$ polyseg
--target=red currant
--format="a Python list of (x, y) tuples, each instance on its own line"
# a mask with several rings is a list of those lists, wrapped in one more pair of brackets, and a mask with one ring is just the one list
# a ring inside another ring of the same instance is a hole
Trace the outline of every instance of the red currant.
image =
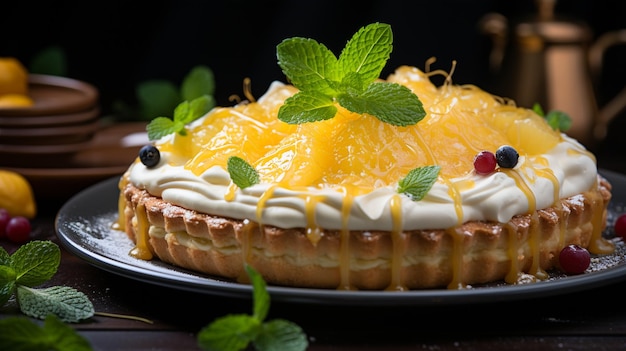
[(614, 226), (614, 231), (615, 235), (620, 237), (626, 240), (626, 214), (621, 214), (616, 220)]
[(26, 217), (20, 216), (16, 216), (11, 218), (7, 224), (5, 229), (6, 233), (6, 237), (11, 241), (15, 243), (23, 243), (27, 241), (30, 237), (31, 230), (31, 226), (30, 222)]
[(6, 236), (6, 227), (8, 223), (11, 218), (11, 216), (7, 210), (3, 208), (0, 208), (0, 239), (5, 238)]
[(497, 164), (496, 157), (492, 152), (486, 151), (482, 151), (476, 155), (473, 162), (476, 173), (482, 175), (486, 175), (492, 173), (495, 169)]
[(562, 270), (567, 274), (572, 274), (572, 275), (584, 273), (590, 264), (590, 255), (588, 250), (577, 245), (572, 245), (567, 246), (562, 249), (559, 255), (559, 263)]

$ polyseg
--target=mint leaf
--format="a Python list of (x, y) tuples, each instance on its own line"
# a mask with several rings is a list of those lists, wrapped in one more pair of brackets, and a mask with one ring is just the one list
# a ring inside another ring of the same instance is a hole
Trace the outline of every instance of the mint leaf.
[(561, 111), (553, 110), (548, 113), (548, 115), (544, 117), (553, 130), (566, 131), (571, 127), (572, 121), (569, 115)]
[(259, 176), (257, 172), (253, 167), (240, 157), (235, 156), (231, 156), (227, 161), (227, 170), (234, 184), (238, 186), (239, 188), (244, 189), (259, 182)]
[(278, 119), (289, 124), (297, 124), (314, 121), (327, 120), (333, 118), (337, 112), (337, 110), (332, 99), (322, 94), (314, 92), (300, 92), (288, 98), (287, 98), (279, 110)]
[(176, 123), (172, 120), (166, 117), (157, 117), (148, 124), (146, 128), (149, 140), (154, 140), (170, 134), (175, 133), (181, 128), (180, 123)]
[(6, 250), (2, 247), (0, 245), (0, 265), (9, 265), (10, 263), (10, 256)]
[(178, 103), (182, 100), (176, 86), (172, 83), (166, 80), (150, 80), (139, 84), (136, 89), (136, 94), (139, 105), (141, 115), (148, 118), (152, 118), (155, 116), (164, 116), (170, 114)]
[(397, 191), (407, 195), (414, 201), (420, 201), (428, 192), (430, 190), (437, 179), (440, 170), (440, 166), (425, 166), (423, 167), (415, 168), (408, 173), (407, 176), (399, 181)]
[(49, 314), (53, 314), (57, 316), (65, 322), (75, 322), (92, 317), (94, 313), (94, 307), (85, 294), (70, 287), (62, 286), (56, 286), (43, 289), (38, 289), (21, 286), (17, 286), (17, 298), (22, 313), (32, 317), (43, 319)]
[(282, 41), (277, 47), (277, 53), (278, 63), (285, 75), (289, 77), (290, 82), (299, 89), (304, 91), (313, 90), (325, 94), (330, 95), (334, 94), (334, 90), (329, 86), (329, 81), (337, 81), (340, 77), (336, 57), (327, 47), (311, 39), (295, 37)]
[(60, 319), (53, 315), (48, 315), (45, 319), (43, 329), (44, 333), (48, 335), (48, 339), (56, 346), (55, 350), (64, 351), (88, 351), (92, 350), (91, 346), (88, 341), (88, 340), (81, 336), (72, 328), (64, 324)]
[(5, 350), (36, 350), (37, 345), (40, 350), (51, 349), (48, 337), (44, 331), (35, 323), (24, 317), (9, 317), (4, 319), (0, 319), (0, 349)]
[(77, 333), (74, 329), (64, 324), (55, 316), (49, 314), (46, 318), (42, 327), (37, 324), (24, 317), (10, 317), (0, 320), (0, 350), (15, 350), (13, 351), (40, 350), (75, 351), (90, 351), (92, 349), (88, 341)]
[(388, 83), (384, 84), (376, 81), (390, 56), (392, 49), (393, 36), (390, 25), (379, 23), (374, 23), (360, 29), (347, 43), (338, 59), (323, 45), (311, 39), (297, 38), (286, 39), (277, 46), (278, 63), (290, 82), (300, 91), (285, 101), (279, 110), (278, 119), (287, 123), (305, 123), (329, 119), (336, 115), (335, 102), (354, 113), (368, 113), (387, 123), (400, 126), (412, 125), (423, 119), (426, 114), (418, 97), (409, 89), (400, 85)]
[(533, 111), (538, 115), (542, 117), (545, 117), (545, 115), (544, 111), (542, 107), (539, 103), (535, 103), (532, 108)]
[(16, 283), (20, 285), (31, 286), (42, 284), (51, 278), (56, 272), (60, 263), (61, 254), (58, 246), (50, 241), (31, 241), (21, 246), (11, 255), (10, 266), (15, 270), (16, 276)]
[(253, 309), (253, 316), (260, 321), (264, 321), (269, 311), (270, 303), (270, 298), (267, 292), (266, 288), (266, 284), (261, 275), (249, 265), (246, 265), (245, 269), (251, 281), (253, 288), (253, 300), (254, 304)]
[(64, 77), (67, 76), (67, 62), (65, 52), (60, 46), (53, 45), (38, 52), (35, 57), (31, 61), (28, 70), (31, 74), (44, 74)]
[(215, 102), (213, 96), (205, 94), (197, 97), (191, 100), (190, 99), (189, 108), (186, 115), (181, 116), (180, 122), (184, 124), (190, 123), (207, 113), (212, 108), (215, 106)]
[(16, 273), (14, 269), (8, 266), (4, 265), (0, 265), (0, 307), (2, 306), (10, 299), (14, 292), (16, 286), (15, 282), (16, 278)]
[(253, 316), (242, 314), (236, 315), (228, 315), (217, 319), (199, 332), (197, 338), (199, 346), (204, 350), (230, 350), (235, 351), (245, 349), (257, 336), (261, 322)]
[(567, 113), (560, 111), (556, 110), (552, 110), (546, 115), (543, 109), (539, 103), (535, 103), (532, 109), (536, 114), (544, 118), (553, 130), (563, 131), (567, 131), (571, 127), (572, 123), (571, 117)]
[(375, 23), (360, 29), (351, 39), (343, 49), (339, 59), (339, 66), (344, 74), (355, 72), (359, 73), (365, 81), (371, 82), (378, 78), (390, 56), (392, 49), (393, 36), (390, 25), (385, 24)]
[(270, 306), (270, 297), (266, 289), (266, 284), (261, 275), (250, 266), (246, 264), (245, 268), (253, 287), (253, 315), (236, 314), (224, 316), (215, 320), (199, 332), (197, 338), (199, 346), (204, 350), (225, 350), (234, 351), (246, 349), (251, 341), (259, 350), (304, 351), (309, 346), (306, 336), (300, 327), (293, 323), (280, 319), (264, 322)]
[(393, 83), (380, 82), (371, 84), (364, 93), (360, 95), (350, 94), (340, 95), (338, 98), (339, 103), (349, 110), (359, 113), (367, 113), (376, 117), (382, 121), (397, 126), (406, 126), (414, 124), (418, 122), (424, 118), (425, 112), (421, 102), (415, 94), (408, 88), (399, 84)]
[(184, 78), (181, 87), (182, 100), (193, 100), (204, 95), (210, 96), (212, 100), (215, 92), (215, 84), (213, 71), (207, 66), (200, 65), (193, 68)]
[(281, 319), (275, 319), (265, 323), (262, 327), (262, 331), (254, 341), (255, 349), (262, 350), (302, 351), (308, 349), (308, 341), (302, 329), (297, 325), (289, 321)]
[[(179, 88), (173, 83), (169, 81), (160, 79), (151, 80), (140, 83), (136, 89), (136, 94), (139, 105), (139, 113), (141, 119), (147, 119), (151, 120), (158, 116), (162, 117), (173, 118), (172, 113), (182, 101), (191, 101), (201, 96), (206, 95), (210, 101), (211, 108), (215, 106), (214, 91), (215, 93), (215, 81), (213, 71), (208, 67), (203, 65), (199, 65), (194, 67), (185, 75)], [(129, 110), (129, 108), (119, 103), (118, 109), (123, 110)]]
[(154, 140), (173, 133), (177, 133), (181, 135), (186, 135), (185, 125), (200, 117), (209, 111), (214, 105), (213, 97), (208, 95), (203, 95), (190, 101), (184, 101), (177, 105), (174, 111), (174, 115), (173, 120), (163, 116), (153, 119), (146, 127), (149, 140)]

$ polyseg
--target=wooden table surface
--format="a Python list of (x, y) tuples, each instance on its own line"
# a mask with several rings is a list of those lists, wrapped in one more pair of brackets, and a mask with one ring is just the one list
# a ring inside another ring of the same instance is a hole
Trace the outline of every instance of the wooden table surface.
[[(603, 286), (576, 292), (565, 291), (554, 296), (500, 302), (423, 306), (353, 306), (313, 304), (273, 301), (268, 319), (280, 318), (289, 320), (301, 326), (311, 342), (309, 350), (583, 350), (626, 350), (626, 281), (619, 277)], [(217, 296), (174, 289), (134, 280), (105, 271), (66, 251), (55, 234), (54, 219), (60, 205), (50, 201), (33, 222), (33, 239), (52, 240), (62, 248), (61, 264), (56, 275), (46, 285), (63, 285), (72, 287), (86, 294), (94, 304), (96, 312), (123, 314), (146, 318), (154, 323), (107, 317), (99, 315), (72, 326), (91, 343), (94, 350), (199, 350), (196, 340), (197, 332), (218, 317), (234, 313), (251, 313), (252, 299)], [(6, 306), (0, 309), (0, 318), (22, 314)], [(0, 244), (11, 253), (17, 246), (1, 240)]]

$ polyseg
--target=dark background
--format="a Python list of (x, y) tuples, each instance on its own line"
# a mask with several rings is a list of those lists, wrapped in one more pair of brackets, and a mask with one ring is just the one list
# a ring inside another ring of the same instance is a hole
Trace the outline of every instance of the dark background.
[[(200, 1), (180, 0), (143, 2), (123, 1), (105, 1), (7, 2), (0, 9), (0, 56), (14, 56), (27, 65), (37, 53), (49, 46), (59, 46), (66, 52), (68, 76), (92, 83), (100, 89), (102, 110), (110, 114), (114, 101), (120, 100), (132, 103), (135, 98), (135, 88), (139, 82), (151, 79), (165, 79), (178, 84), (191, 68), (200, 64), (210, 67), (215, 73), (218, 105), (231, 105), (230, 94), (243, 95), (243, 78), (250, 77), (254, 96), (259, 97), (273, 80), (285, 80), (276, 62), (275, 47), (283, 39), (296, 36), (309, 37), (326, 44), (337, 56), (346, 42), (360, 27), (377, 21), (391, 24), (394, 35), (394, 49), (383, 76), (404, 64), (424, 69), (426, 60), (432, 57), (438, 58), (432, 68), (450, 71), (453, 59), (458, 62), (452, 79), (457, 84), (473, 83), (493, 93), (499, 76), (489, 71), (488, 56), (492, 41), (478, 29), (479, 20), (487, 13), (498, 12), (513, 21), (535, 14), (535, 1), (473, 0), (402, 1), (395, 0), (371, 1), (323, 0), (319, 1)], [(608, 31), (626, 28), (626, 0), (561, 0), (556, 5), (556, 14), (586, 22), (592, 29), (594, 38)], [(599, 104), (603, 104), (625, 86), (626, 72), (626, 46), (614, 50), (605, 63), (605, 73), (597, 87)], [(621, 148), (617, 137), (614, 145), (610, 140), (617, 130), (613, 127), (606, 144)], [(622, 115), (614, 123), (619, 125)]]

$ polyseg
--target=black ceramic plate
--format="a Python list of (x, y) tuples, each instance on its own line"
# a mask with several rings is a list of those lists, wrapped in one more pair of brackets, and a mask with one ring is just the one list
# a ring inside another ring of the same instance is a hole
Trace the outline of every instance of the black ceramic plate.
[[(252, 298), (252, 286), (223, 280), (172, 266), (156, 260), (146, 261), (136, 259), (128, 255), (133, 245), (124, 233), (111, 229), (112, 223), (117, 219), (118, 187), (118, 176), (94, 185), (79, 193), (62, 206), (56, 219), (56, 230), (62, 244), (68, 250), (91, 264), (104, 270), (130, 278), (158, 285), (205, 294), (245, 298)], [(502, 283), (459, 290), (437, 289), (396, 292), (378, 291), (348, 291), (267, 286), (272, 299), (277, 301), (332, 305), (417, 305), (481, 303), (544, 297), (596, 288), (626, 279), (626, 261), (624, 244), (618, 240), (616, 253), (594, 261), (588, 272), (574, 276), (553, 276), (549, 279), (541, 282), (516, 285)], [(626, 176), (607, 171), (600, 172), (613, 183), (612, 209), (609, 218), (610, 222), (614, 220), (618, 204), (626, 203)]]

